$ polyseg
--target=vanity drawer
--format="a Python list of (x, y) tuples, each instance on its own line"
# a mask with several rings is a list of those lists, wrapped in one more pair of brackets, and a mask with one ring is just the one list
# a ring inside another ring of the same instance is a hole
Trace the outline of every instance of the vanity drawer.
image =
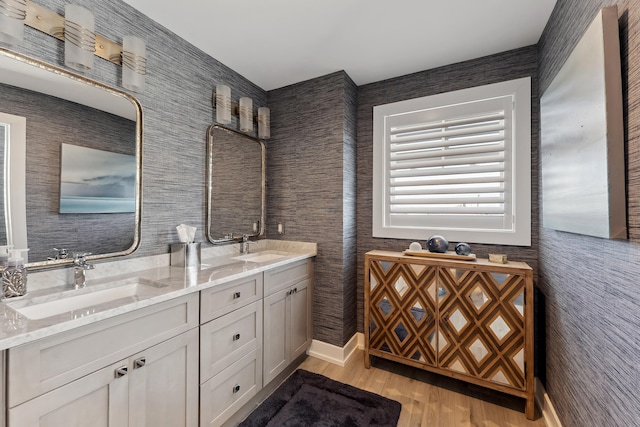
[(257, 349), (246, 355), (215, 377), (200, 386), (200, 426), (220, 426), (231, 416), (254, 397), (262, 388), (262, 348)]
[(258, 301), (200, 326), (200, 347), (201, 351), (200, 370), (200, 382), (202, 383), (216, 375), (240, 358), (246, 354), (262, 346), (263, 307), (260, 301)]
[(200, 312), (200, 322), (203, 323), (219, 317), (245, 305), (258, 301), (262, 298), (263, 292), (263, 274), (259, 273), (246, 278), (240, 279), (201, 291)]
[(305, 279), (311, 278), (313, 271), (313, 262), (311, 259), (307, 259), (276, 269), (269, 271), (265, 271), (264, 276), (264, 295), (267, 296), (286, 288)]
[(117, 361), (198, 326), (198, 294), (194, 293), (188, 295), (58, 334), (10, 349), (8, 353), (8, 406), (12, 407), (96, 371)]

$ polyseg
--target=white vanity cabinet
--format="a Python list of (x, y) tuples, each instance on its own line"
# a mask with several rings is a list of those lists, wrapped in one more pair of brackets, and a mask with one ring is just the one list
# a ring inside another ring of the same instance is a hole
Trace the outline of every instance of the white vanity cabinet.
[(4, 368), (2, 382), (7, 387), (0, 387), (0, 403), (6, 405), (0, 420), (0, 427), (203, 427), (230, 424), (252, 409), (270, 391), (263, 386), (292, 367), (292, 363), (308, 349), (312, 338), (312, 320), (311, 316), (313, 259), (308, 258), (250, 271), (239, 270), (235, 279), (202, 284), (201, 288), (171, 299), (61, 332), (46, 331), (49, 335), (0, 352), (0, 365)]
[(200, 426), (219, 426), (256, 395), (262, 388), (262, 361), (263, 315), (262, 306), (263, 284), (263, 272), (225, 284), (213, 287), (201, 292), (200, 357)]
[(264, 361), (263, 382), (265, 386), (271, 381), (299, 356), (305, 352), (311, 343), (312, 335), (312, 286), (313, 260), (304, 260), (264, 273), (264, 285), (265, 289), (264, 308)]
[(198, 295), (192, 294), (55, 335), (8, 350), (8, 427), (78, 427), (85, 426), (196, 427), (198, 423), (197, 393), (198, 388)]

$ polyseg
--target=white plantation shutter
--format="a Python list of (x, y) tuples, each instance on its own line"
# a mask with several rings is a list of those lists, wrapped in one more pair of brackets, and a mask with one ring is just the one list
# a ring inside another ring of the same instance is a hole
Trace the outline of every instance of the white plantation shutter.
[[(427, 102), (423, 108), (416, 108), (418, 101), (433, 98), (427, 97), (374, 108), (374, 159), (374, 210), (374, 237), (393, 237), (425, 239), (428, 233), (441, 234), (453, 241), (530, 245), (530, 95), (522, 94), (529, 106), (525, 125), (516, 124), (515, 94), (492, 92), (490, 97), (474, 88), (462, 102), (454, 97), (453, 102), (442, 105)], [(517, 243), (512, 239), (516, 231), (516, 201), (526, 201), (526, 214), (521, 229), (527, 227), (526, 237)], [(521, 150), (515, 150), (517, 126), (525, 128), (526, 133), (517, 140)], [(526, 185), (515, 198), (516, 181), (526, 181)], [(448, 94), (435, 95), (437, 103)], [(524, 169), (518, 178), (516, 166)], [(515, 157), (516, 153), (523, 158), (519, 163)]]

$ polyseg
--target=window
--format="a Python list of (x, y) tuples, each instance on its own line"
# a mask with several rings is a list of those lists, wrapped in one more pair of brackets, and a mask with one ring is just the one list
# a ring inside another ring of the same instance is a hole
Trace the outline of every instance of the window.
[(530, 246), (531, 236), (531, 100), (530, 77), (378, 106), (374, 107), (373, 222), (373, 237), (425, 239), (434, 234), (440, 234), (452, 241)]

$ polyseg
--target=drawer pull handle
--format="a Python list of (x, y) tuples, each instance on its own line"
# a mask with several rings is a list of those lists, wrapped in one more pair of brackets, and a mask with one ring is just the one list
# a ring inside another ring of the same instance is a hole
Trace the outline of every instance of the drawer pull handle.
[(233, 341), (238, 341), (240, 338), (240, 334), (238, 333), (234, 335), (233, 336)]
[(235, 292), (233, 295), (233, 299), (239, 299), (241, 295), (241, 293), (239, 292)]
[(134, 369), (137, 369), (142, 367), (146, 365), (146, 358), (144, 357), (140, 357), (134, 361)]
[(126, 365), (115, 369), (115, 378), (120, 378), (128, 374), (128, 369)]
[(295, 293), (299, 292), (298, 291), (297, 288), (294, 288), (293, 291)]
[(240, 385), (236, 384), (233, 388), (233, 392), (234, 394), (240, 391)]

